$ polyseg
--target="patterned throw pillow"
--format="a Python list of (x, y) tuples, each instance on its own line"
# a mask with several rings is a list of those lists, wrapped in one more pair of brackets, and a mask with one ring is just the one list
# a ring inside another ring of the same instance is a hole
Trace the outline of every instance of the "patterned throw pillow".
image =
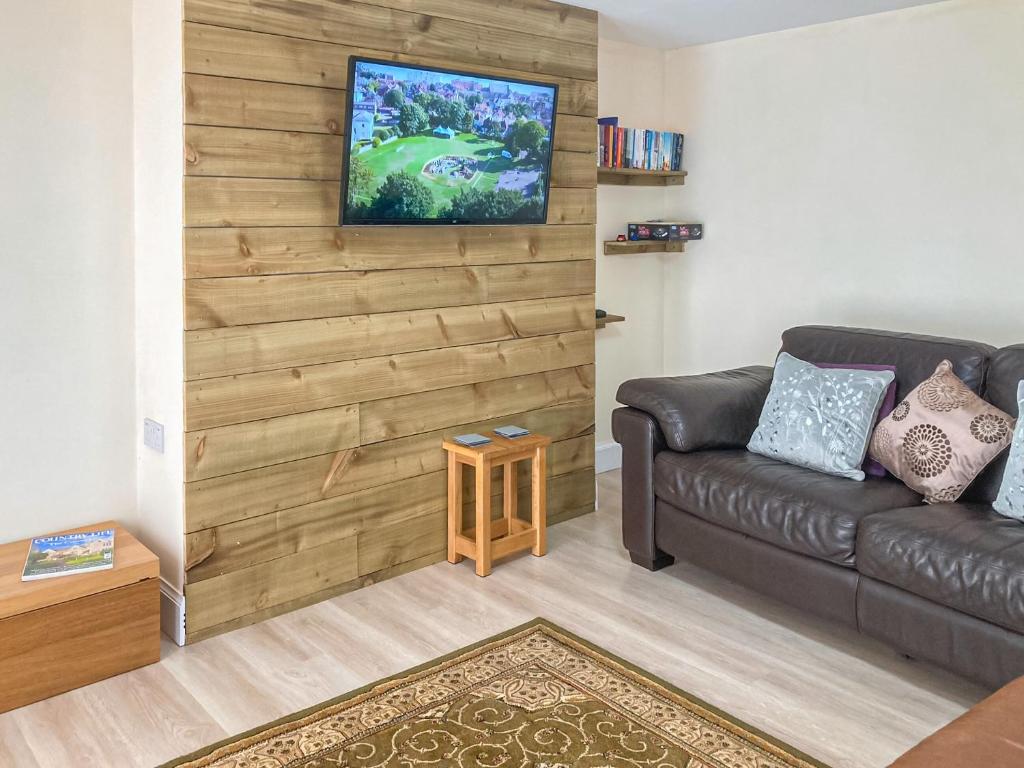
[(909, 487), (925, 496), (927, 503), (955, 502), (970, 484), (1010, 443), (1014, 424), (1012, 417), (978, 397), (952, 371), (952, 364), (947, 359), (938, 366), (933, 374), (910, 393), (876, 429), (868, 453)]
[[(1018, 420), (1009, 457), (998, 496), (993, 505), (996, 511), (1005, 516), (1024, 521), (1024, 418)], [(1024, 415), (1024, 380), (1018, 384), (1017, 398), (1018, 402), (1018, 412)]]
[(778, 357), (770, 390), (756, 429), (747, 447), (751, 452), (829, 474), (861, 481), (865, 476), (861, 468), (878, 412), (887, 388), (894, 378), (894, 372), (844, 369), (823, 369), (782, 352)]
[[(876, 425), (892, 412), (896, 404), (896, 383), (894, 379), (887, 389), (876, 418)], [(891, 365), (871, 364), (836, 364), (819, 362), (814, 364), (820, 368), (840, 368), (879, 371), (892, 371), (895, 375), (896, 367)], [(884, 467), (866, 455), (862, 467), (866, 475), (878, 477), (885, 477), (887, 473)]]

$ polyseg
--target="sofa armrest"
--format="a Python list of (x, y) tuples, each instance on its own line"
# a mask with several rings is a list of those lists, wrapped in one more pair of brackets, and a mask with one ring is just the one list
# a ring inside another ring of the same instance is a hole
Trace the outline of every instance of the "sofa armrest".
[(691, 376), (634, 379), (621, 384), (615, 398), (622, 404), (646, 413), (656, 420), (668, 447), (678, 452), (745, 447), (755, 430), (772, 381), (773, 369), (767, 366), (751, 366), (722, 372)]
[(612, 415), (612, 428), (614, 439), (622, 445), (622, 526), (623, 542), (634, 562), (652, 570), (671, 564), (673, 559), (656, 550), (654, 531), (654, 510), (653, 471), (655, 456), (666, 447), (658, 424), (650, 414), (629, 407), (616, 409)]

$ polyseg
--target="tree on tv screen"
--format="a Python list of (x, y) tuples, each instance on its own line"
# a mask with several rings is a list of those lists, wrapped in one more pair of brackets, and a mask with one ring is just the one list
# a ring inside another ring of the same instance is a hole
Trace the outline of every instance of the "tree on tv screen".
[(433, 206), (433, 198), (430, 191), (424, 183), (407, 172), (404, 171), (388, 175), (378, 191), (377, 195), (365, 210), (365, 215), (370, 218), (379, 219), (425, 219), (430, 217)]
[(525, 118), (530, 114), (531, 109), (528, 105), (521, 102), (514, 102), (508, 106), (508, 112), (509, 112), (519, 118)]
[(499, 189), (481, 190), (474, 188), (463, 188), (452, 200), (448, 209), (442, 212), (441, 218), (479, 221), (512, 219), (539, 215), (541, 204), (540, 197), (525, 199), (519, 191), (508, 189)]
[(403, 136), (412, 136), (425, 130), (431, 125), (426, 111), (419, 104), (407, 102), (400, 108), (398, 126)]
[(527, 121), (519, 120), (509, 130), (506, 142), (508, 149), (514, 155), (524, 151), (530, 156), (537, 157), (541, 155), (547, 136), (546, 130), (539, 122), (534, 120)]
[(374, 173), (364, 161), (357, 155), (351, 155), (350, 160), (348, 187), (350, 199), (364, 199), (369, 197), (372, 191), (372, 187), (374, 180)]
[(388, 91), (383, 98), (383, 102), (385, 106), (393, 108), (399, 108), (403, 106), (405, 102), (405, 98), (404, 94), (400, 88), (396, 87)]
[[(466, 102), (459, 98), (447, 99), (433, 92), (424, 91), (417, 94), (413, 99), (414, 103), (422, 108), (427, 114), (429, 125), (424, 128), (446, 127), (461, 132), (471, 132), (473, 125), (473, 116)], [(478, 94), (471, 94), (477, 97), (477, 104), (480, 98)]]
[(460, 132), (467, 132), (472, 131), (472, 114), (467, 108), (464, 102), (458, 99), (446, 102), (440, 114), (444, 127), (448, 127)]

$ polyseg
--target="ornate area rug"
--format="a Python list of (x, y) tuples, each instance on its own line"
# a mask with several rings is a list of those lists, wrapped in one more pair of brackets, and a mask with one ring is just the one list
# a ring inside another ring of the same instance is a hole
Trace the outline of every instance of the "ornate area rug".
[(540, 619), (405, 673), (167, 764), (164, 768), (520, 768), (823, 768), (822, 764), (741, 723), (548, 622)]

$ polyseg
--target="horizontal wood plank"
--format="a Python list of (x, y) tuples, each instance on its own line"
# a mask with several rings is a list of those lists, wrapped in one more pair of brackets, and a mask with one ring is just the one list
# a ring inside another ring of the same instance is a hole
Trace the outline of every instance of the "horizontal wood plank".
[(362, 403), (360, 410), (360, 444), (364, 445), (405, 436), (444, 428), (468, 419), (481, 420), (497, 418), (513, 413), (549, 407), (559, 404), (590, 400), (594, 395), (594, 366), (582, 366), (419, 393)]
[(289, 557), (284, 557), (185, 586), (187, 608), (186, 632), (192, 634), (217, 624), (347, 582), (358, 577), (356, 538), (350, 537), (305, 550)]
[(369, 4), (459, 20), (501, 29), (510, 29), (538, 36), (596, 45), (598, 37), (598, 12), (589, 9), (543, 0), (502, 0), (498, 2), (487, 0), (360, 0)]
[[(358, 536), (358, 546), (362, 549), (365, 536), (376, 541), (379, 532), (385, 529), (397, 530), (401, 525), (426, 516), (438, 517), (445, 524), (447, 504), (447, 474), (444, 469), (388, 484), (190, 533), (186, 537), (187, 581), (193, 583), (353, 536)], [(555, 443), (550, 447), (548, 471), (552, 510), (563, 505), (577, 506), (581, 503), (576, 473), (593, 466), (593, 435), (587, 435)], [(521, 517), (529, 513), (529, 462), (521, 462), (516, 485), (524, 490), (519, 501)], [(495, 500), (500, 500), (502, 484), (493, 483)], [(475, 497), (467, 484), (466, 504), (472, 504)], [(557, 480), (562, 475), (574, 475), (570, 481)], [(494, 503), (492, 508), (500, 515), (501, 503)], [(471, 481), (472, 472), (464, 472), (464, 481)], [(565, 498), (565, 491), (570, 491), (573, 498)], [(389, 567), (390, 563), (369, 569)]]
[(423, 557), (444, 547), (447, 540), (447, 519), (443, 509), (395, 524), (370, 527), (358, 535), (358, 570), (361, 575), (392, 567), (406, 561)]
[(477, 422), (455, 425), (449, 428), (356, 448), (349, 451), (310, 458), (190, 483), (185, 485), (186, 533), (196, 531), (393, 483), (399, 480), (445, 469), (446, 462), (441, 442), (444, 438), (470, 431), (486, 430), (510, 422), (560, 441), (591, 433), (594, 427), (594, 407), (592, 399)]
[(579, 188), (590, 189), (596, 186), (597, 171), (596, 160), (596, 153), (553, 151), (551, 162), (551, 182), (553, 187), (568, 188)]
[[(339, 136), (288, 131), (208, 126), (186, 126), (184, 172), (188, 175), (291, 179), (307, 179), (341, 181), (343, 139)], [(597, 175), (596, 155), (591, 153), (555, 151), (552, 155), (551, 184), (557, 187), (594, 187)]]
[(347, 593), (427, 566), (445, 559), (445, 553), (443, 549), (427, 556), (406, 562), (390, 568), (377, 571), (337, 585), (287, 601), (192, 632), (186, 626), (186, 643), (191, 644), (237, 629)]
[(440, 348), (590, 329), (595, 327), (593, 298), (586, 295), (547, 299), (306, 320), (187, 331), (185, 335), (185, 357), (186, 379), (191, 380)]
[[(580, 510), (594, 511), (596, 497), (596, 487), (593, 467), (587, 467), (569, 473), (549, 478), (547, 485), (548, 494), (547, 501), (549, 524), (580, 514)], [(530, 501), (524, 498), (521, 502), (524, 510), (529, 509)]]
[[(184, 43), (183, 66), (185, 73), (191, 74), (323, 87), (343, 90), (347, 88), (349, 55), (358, 55), (360, 49), (298, 38), (196, 23), (186, 22), (183, 26)], [(186, 112), (186, 122), (201, 122)]]
[[(335, 226), (339, 218), (340, 184), (328, 181), (200, 177), (190, 177), (183, 179), (185, 226), (190, 227), (254, 227)], [(570, 188), (550, 189), (547, 224), (594, 224), (596, 215), (596, 193), (594, 189)]]
[(306, 549), (353, 536), (377, 526), (389, 526), (433, 512), (444, 511), (439, 501), (445, 498), (446, 474), (442, 471), (404, 479), (382, 487), (376, 487), (302, 506), (254, 517), (191, 533), (186, 536), (187, 580), (191, 583), (252, 566), (258, 563), (294, 554)]
[(359, 406), (355, 404), (340, 407), (193, 432), (185, 433), (185, 478), (188, 482), (337, 451), (359, 445)]
[(597, 41), (592, 44), (538, 37), (512, 29), (500, 29), (475, 23), (352, 2), (340, 3), (311, 3), (298, 0), (185, 0), (184, 20), (220, 26), (356, 46), (368, 46), (383, 51), (407, 52), (415, 51), (417, 55), (460, 60), (467, 65), (476, 63), (556, 76), (597, 80)]
[[(313, 86), (345, 90), (347, 86), (349, 56), (364, 56), (409, 64), (466, 70), (465, 61), (360, 48), (304, 39), (187, 22), (184, 26), (185, 41), (184, 68), (186, 73), (280, 83)], [(596, 142), (593, 119), (597, 114), (597, 81), (564, 78), (473, 64), (472, 72), (479, 75), (543, 81), (557, 84), (559, 89), (556, 107), (559, 124), (572, 115), (588, 126), (590, 146)], [(201, 117), (186, 122), (202, 122)], [(574, 147), (560, 146), (564, 150)]]
[[(554, 443), (547, 449), (547, 476), (554, 477), (567, 474), (594, 466), (594, 457), (595, 445), (593, 432), (587, 434)], [(532, 476), (530, 462), (524, 462), (517, 463), (520, 486), (528, 485)], [(527, 504), (524, 499), (520, 504)]]
[(185, 325), (187, 330), (412, 310), (592, 294), (594, 289), (594, 261), (587, 260), (528, 264), (325, 273), (188, 280), (185, 285)]
[(191, 431), (431, 390), (594, 363), (594, 331), (578, 331), (563, 334), (409, 353), (187, 382), (185, 386), (186, 430)]
[(185, 152), (184, 171), (187, 175), (298, 179), (341, 180), (343, 137), (336, 135), (189, 125), (185, 127)]
[(184, 104), (186, 124), (240, 127), (334, 135), (340, 136), (345, 126), (346, 93), (338, 90), (191, 74), (184, 77)]
[(557, 150), (587, 153), (594, 155), (593, 159), (596, 167), (596, 158), (597, 140), (594, 127), (595, 122), (593, 117), (574, 115), (565, 115), (559, 114), (556, 120), (553, 149)]
[(567, 225), (558, 227), (510, 226), (459, 226), (445, 227), (413, 226), (397, 228), (372, 227), (263, 227), (236, 229), (204, 228), (186, 230), (184, 237), (186, 278), (221, 277), (294, 273), (479, 265), (593, 259), (595, 251), (595, 227), (588, 225)]
[(551, 188), (547, 216), (547, 224), (591, 224), (596, 222), (596, 189), (563, 188)]

